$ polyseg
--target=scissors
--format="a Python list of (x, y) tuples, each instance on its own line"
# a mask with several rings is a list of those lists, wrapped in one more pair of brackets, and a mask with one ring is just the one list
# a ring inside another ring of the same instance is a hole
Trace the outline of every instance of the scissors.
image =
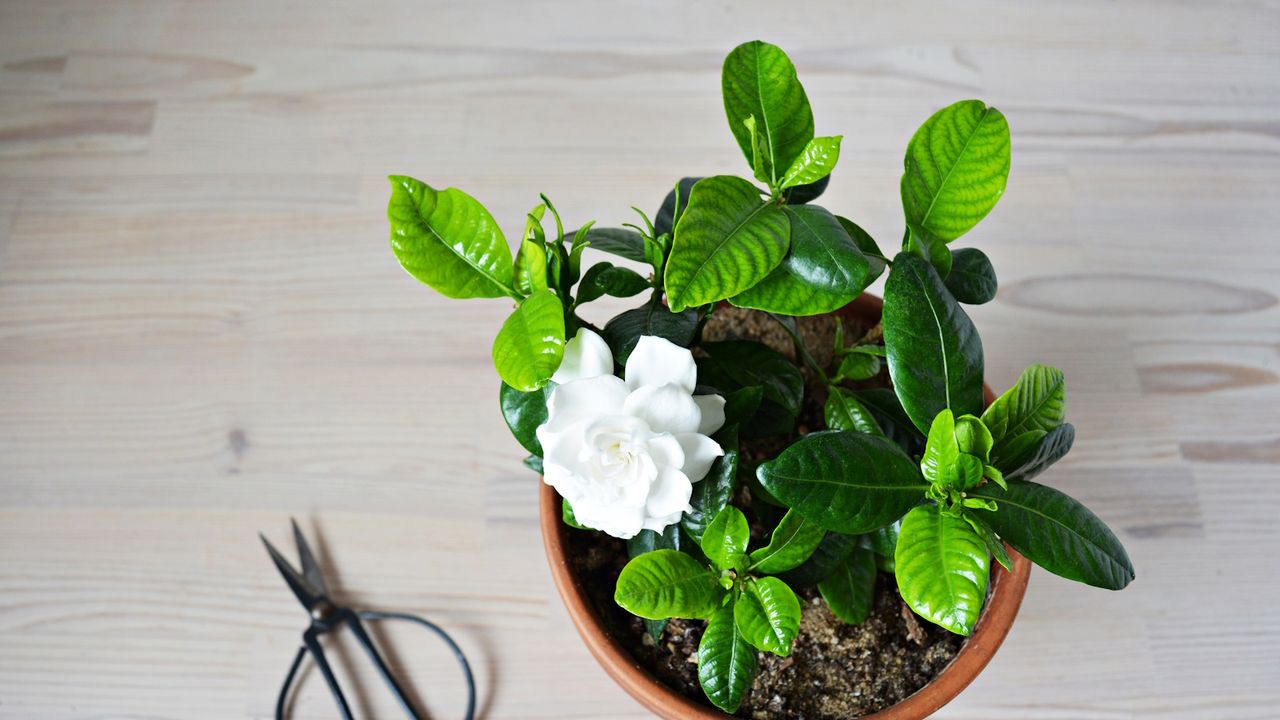
[(338, 604), (331, 598), (322, 573), (297, 523), (291, 519), (293, 533), (300, 559), (301, 571), (295, 569), (264, 536), (260, 536), (275, 565), (310, 617), (311, 623), (302, 636), (303, 643), (294, 658), (278, 697), (275, 718), (283, 720), (288, 696), (304, 656), (309, 653), (323, 676), (338, 706), (343, 720), (353, 720), (351, 709), (326, 658), (320, 637), (347, 626), (376, 667), (384, 681), (406, 714), (413, 720), (422, 720), (423, 716), (415, 709), (367, 633), (363, 622), (394, 620), (416, 623), (431, 630), (447, 644), (462, 669), (467, 689), (466, 720), (473, 720), (475, 707), (475, 685), (471, 669), (465, 655), (453, 639), (438, 626), (422, 618), (406, 613), (359, 611)]

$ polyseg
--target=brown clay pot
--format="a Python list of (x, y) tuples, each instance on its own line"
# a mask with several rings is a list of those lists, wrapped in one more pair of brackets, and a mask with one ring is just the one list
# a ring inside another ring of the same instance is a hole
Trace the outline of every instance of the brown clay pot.
[[(586, 592), (568, 564), (566, 533), (570, 530), (561, 520), (561, 499), (552, 487), (542, 483), (540, 490), (540, 522), (547, 558), (556, 587), (580, 636), (601, 666), (623, 689), (648, 710), (665, 719), (723, 720), (729, 716), (711, 706), (698, 703), (675, 692), (634, 661), (626, 649), (607, 633)], [(865, 717), (869, 720), (914, 720), (929, 716), (955, 697), (978, 676), (1002, 643), (1015, 618), (1027, 586), (1031, 563), (1006, 544), (1013, 566), (1012, 571), (1007, 571), (997, 563), (992, 563), (989, 597), (973, 633), (950, 664), (930, 683), (900, 703)], [(837, 313), (870, 326), (879, 321), (883, 303), (880, 298), (864, 294)], [(989, 387), (984, 387), (985, 401), (989, 403), (995, 398)]]

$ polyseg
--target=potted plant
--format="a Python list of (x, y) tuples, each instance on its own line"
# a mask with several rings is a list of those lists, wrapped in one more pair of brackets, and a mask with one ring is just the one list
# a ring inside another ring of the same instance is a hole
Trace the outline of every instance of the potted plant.
[[(450, 298), (505, 297), (516, 304), (493, 343), (501, 412), (541, 476), (543, 535), (556, 584), (587, 644), (614, 678), (649, 708), (667, 717), (715, 717), (724, 712), (756, 717), (925, 717), (959, 692), (985, 666), (1015, 616), (1032, 562), (1063, 577), (1120, 590), (1134, 578), (1132, 565), (1116, 536), (1082, 504), (1034, 479), (1070, 450), (1075, 431), (1065, 420), (1065, 381), (1059, 370), (1034, 364), (999, 398), (984, 387), (982, 342), (962, 305), (989, 302), (998, 287), (991, 263), (979, 249), (949, 247), (991, 211), (1004, 189), (1010, 165), (1009, 127), (1000, 111), (974, 99), (947, 106), (925, 121), (908, 143), (901, 189), (906, 228), (901, 250), (890, 259), (860, 226), (817, 205), (839, 155), (841, 136), (815, 137), (812, 112), (790, 59), (777, 47), (756, 40), (733, 49), (723, 65), (723, 99), (729, 125), (756, 182), (728, 175), (680, 180), (654, 216), (618, 229), (567, 228), (546, 196), (530, 213), (514, 259), (499, 226), (479, 202), (462, 192), (394, 175), (388, 213), (393, 251), (406, 271)], [(580, 307), (602, 297), (646, 294), (643, 303), (596, 327), (579, 317)], [(581, 269), (588, 246), (649, 267), (648, 275), (606, 261)], [(862, 290), (887, 271), (883, 304)]]

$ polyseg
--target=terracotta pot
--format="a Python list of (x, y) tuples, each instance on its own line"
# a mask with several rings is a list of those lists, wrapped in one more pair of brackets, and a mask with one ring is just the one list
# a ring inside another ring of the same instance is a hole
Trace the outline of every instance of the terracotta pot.
[[(675, 692), (638, 664), (618, 641), (607, 633), (602, 621), (568, 562), (566, 533), (572, 531), (561, 520), (561, 499), (552, 487), (542, 483), (540, 490), (540, 522), (547, 558), (556, 587), (580, 635), (600, 665), (620, 686), (642, 705), (662, 718), (720, 720), (730, 717), (708, 704), (700, 704)], [(990, 580), (990, 594), (974, 631), (948, 666), (929, 684), (898, 704), (865, 717), (877, 720), (907, 720), (927, 717), (959, 694), (983, 670), (1006, 636), (1019, 609), (1030, 574), (1031, 562), (1006, 545), (1013, 565), (1011, 573), (994, 562)], [(878, 322), (882, 307), (880, 298), (864, 294), (837, 313), (868, 325)], [(994, 397), (989, 387), (984, 387), (985, 401), (990, 404)]]

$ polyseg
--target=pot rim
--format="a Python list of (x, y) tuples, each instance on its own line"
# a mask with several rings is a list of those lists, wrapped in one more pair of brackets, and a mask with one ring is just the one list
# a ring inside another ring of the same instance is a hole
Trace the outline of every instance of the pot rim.
[[(722, 720), (731, 716), (679, 694), (637, 663), (613, 636), (608, 633), (580, 581), (568, 565), (565, 534), (570, 529), (562, 522), (560, 497), (552, 487), (542, 482), (539, 493), (540, 523), (546, 556), (556, 588), (576, 629), (592, 654), (610, 677), (645, 708), (665, 718), (687, 718), (699, 720)], [(1008, 634), (1024, 596), (1030, 573), (1031, 562), (1006, 544), (1012, 563), (1011, 572), (993, 562), (989, 596), (973, 632), (950, 663), (928, 684), (899, 703), (867, 716), (863, 720), (907, 720), (927, 717), (954, 698), (980, 674)], [(867, 319), (880, 317), (882, 299), (865, 293), (836, 313)], [(992, 391), (984, 384), (984, 401), (989, 404), (994, 398)]]

